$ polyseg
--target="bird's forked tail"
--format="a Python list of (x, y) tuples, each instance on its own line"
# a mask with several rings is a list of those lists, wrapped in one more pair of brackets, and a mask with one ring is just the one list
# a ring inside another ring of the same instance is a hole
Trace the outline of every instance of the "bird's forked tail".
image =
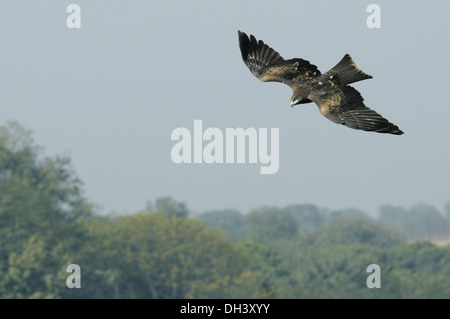
[(338, 64), (336, 65), (329, 71), (326, 73), (332, 73), (330, 74), (336, 73), (342, 85), (346, 85), (352, 83), (366, 79), (370, 79), (373, 77), (367, 74), (358, 68), (353, 60), (349, 54), (346, 54)]

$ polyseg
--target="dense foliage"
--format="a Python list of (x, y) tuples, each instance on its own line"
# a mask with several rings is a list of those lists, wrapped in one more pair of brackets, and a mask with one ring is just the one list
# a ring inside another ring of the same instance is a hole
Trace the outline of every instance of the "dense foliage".
[[(421, 239), (447, 235), (450, 229), (450, 204), (446, 206), (444, 215), (431, 206), (421, 205), (408, 209), (383, 205), (379, 218), (374, 219), (357, 210), (330, 211), (311, 204), (293, 205), (286, 207), (260, 207), (244, 215), (236, 210), (215, 210), (192, 216), (185, 204), (168, 197), (160, 198), (141, 212), (120, 216), (98, 216), (82, 193), (82, 184), (76, 177), (67, 158), (41, 158), (41, 151), (34, 145), (29, 133), (16, 123), (10, 123), (0, 128), (0, 298), (448, 298), (450, 294), (450, 245), (439, 246)], [(370, 289), (365, 285), (369, 273), (365, 270), (369, 264), (379, 264), (381, 271), (381, 288)], [(81, 288), (67, 288), (66, 281), (68, 276), (67, 267), (72, 263), (81, 267)]]

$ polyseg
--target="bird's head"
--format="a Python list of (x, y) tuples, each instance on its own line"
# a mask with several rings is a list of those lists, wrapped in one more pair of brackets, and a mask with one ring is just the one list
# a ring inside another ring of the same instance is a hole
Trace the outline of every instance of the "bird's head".
[(294, 107), (294, 105), (300, 104), (301, 98), (298, 96), (297, 96), (294, 94), (291, 99), (290, 102), (290, 106), (293, 107)]

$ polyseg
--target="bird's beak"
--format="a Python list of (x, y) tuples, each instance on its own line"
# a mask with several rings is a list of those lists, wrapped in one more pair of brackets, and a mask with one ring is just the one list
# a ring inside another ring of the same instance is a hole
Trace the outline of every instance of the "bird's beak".
[(295, 104), (293, 100), (290, 101), (290, 106), (293, 108)]

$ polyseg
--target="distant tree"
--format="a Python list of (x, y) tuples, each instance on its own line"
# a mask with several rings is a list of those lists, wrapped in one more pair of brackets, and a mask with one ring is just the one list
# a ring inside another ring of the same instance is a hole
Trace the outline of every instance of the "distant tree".
[(189, 215), (189, 211), (185, 203), (177, 201), (170, 197), (161, 197), (156, 199), (154, 206), (150, 201), (147, 205), (146, 211), (155, 212), (153, 211), (159, 212), (168, 216), (182, 217), (186, 217)]
[(223, 233), (229, 235), (235, 239), (240, 238), (244, 234), (245, 228), (245, 223), (243, 214), (237, 210), (231, 209), (226, 209), (222, 210), (217, 210), (207, 211), (197, 216), (196, 218), (202, 221), (207, 225), (219, 229)]
[(394, 247), (403, 241), (402, 235), (397, 231), (387, 226), (375, 221), (369, 220), (365, 218), (361, 219), (357, 218), (339, 218), (328, 222), (319, 230), (311, 235), (314, 245), (324, 246), (329, 245), (339, 245), (362, 244), (384, 248)]
[(284, 208), (296, 221), (298, 225), (300, 233), (307, 231), (314, 231), (320, 228), (324, 223), (326, 219), (326, 211), (321, 210), (317, 206), (310, 204), (298, 204), (296, 205), (291, 205)]
[(331, 219), (346, 218), (350, 218), (367, 219), (371, 219), (367, 214), (360, 210), (353, 208), (347, 208), (349, 209), (344, 209), (331, 212), (330, 217)]
[(432, 236), (445, 234), (448, 230), (448, 226), (447, 219), (442, 215), (432, 206), (421, 204), (415, 206), (408, 210), (385, 205), (380, 208), (381, 213), (379, 219), (380, 222), (395, 228), (404, 233), (407, 239), (414, 240)]
[(447, 227), (447, 232), (449, 232), (450, 234), (450, 201), (446, 203), (444, 207), (444, 211)]
[(408, 213), (406, 209), (402, 207), (396, 207), (389, 205), (382, 205), (380, 208), (380, 215), (377, 219), (381, 222), (397, 229), (405, 233), (406, 229), (405, 225), (405, 221)]
[(298, 226), (296, 221), (292, 215), (288, 211), (273, 207), (261, 207), (263, 208), (256, 209), (250, 212), (245, 219), (248, 239), (252, 240), (256, 242), (269, 244), (281, 240), (291, 238), (298, 233)]
[(445, 234), (448, 228), (447, 225), (447, 220), (433, 206), (424, 204), (420, 204), (415, 206), (410, 209), (408, 224), (410, 229), (410, 233), (415, 233), (414, 237), (410, 236), (415, 239), (432, 236)]

